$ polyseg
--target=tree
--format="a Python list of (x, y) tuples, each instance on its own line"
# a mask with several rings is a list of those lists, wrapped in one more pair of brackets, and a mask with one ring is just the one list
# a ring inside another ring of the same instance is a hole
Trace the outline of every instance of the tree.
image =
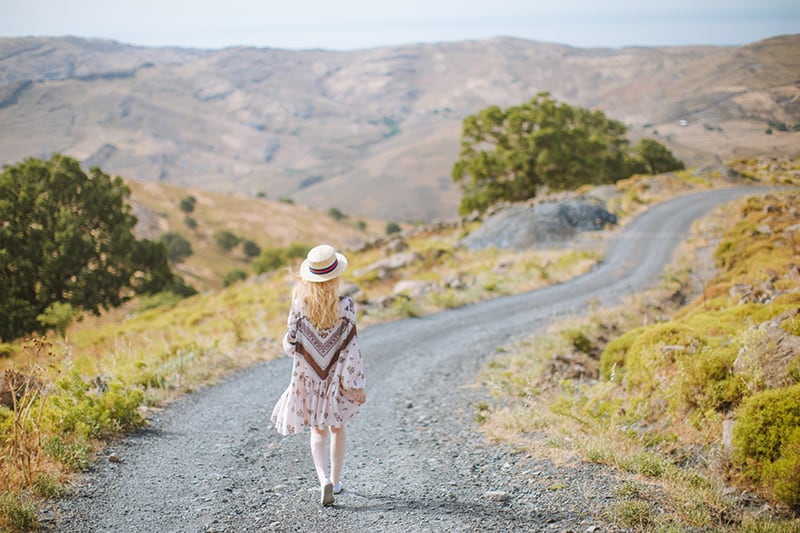
[(180, 204), (179, 203), (180, 208), (184, 213), (189, 214), (193, 212), (196, 204), (196, 198), (192, 194), (181, 199)]
[(258, 257), (261, 251), (261, 249), (254, 241), (250, 240), (246, 240), (243, 244), (243, 250), (246, 256), (250, 258)]
[(229, 251), (237, 245), (238, 245), (241, 240), (238, 236), (227, 230), (221, 230), (214, 233), (214, 238), (218, 246), (224, 250)]
[(169, 261), (174, 264), (181, 262), (193, 254), (191, 243), (184, 237), (178, 233), (170, 231), (162, 234), (159, 240), (166, 246)]
[(328, 211), (328, 215), (335, 220), (341, 220), (347, 217), (346, 216), (346, 215), (339, 210), (339, 209), (335, 207), (331, 207)]
[(642, 164), (645, 171), (650, 174), (659, 174), (679, 170), (683, 170), (685, 167), (683, 162), (674, 157), (671, 151), (659, 142), (648, 138), (643, 138), (632, 150)]
[(628, 142), (623, 136), (627, 130), (622, 123), (609, 119), (600, 111), (594, 111), (557, 102), (546, 93), (540, 93), (530, 102), (503, 110), (496, 106), (491, 106), (473, 115), (466, 117), (463, 123), (460, 157), (452, 169), (452, 179), (461, 185), (463, 195), (459, 211), (463, 214), (476, 210), (483, 211), (499, 201), (521, 201), (535, 196), (540, 188), (546, 187), (552, 190), (568, 190), (584, 184), (612, 183), (628, 176), (627, 157)]
[(127, 201), (131, 192), (119, 177), (112, 178), (93, 166), (86, 175), (76, 160), (56, 153), (48, 161), (30, 158), (14, 166), (7, 166), (0, 174), (0, 317), (0, 338), (10, 339), (42, 330), (43, 325), (37, 320), (56, 302), (68, 303), (74, 310), (99, 314), (100, 309), (117, 306), (135, 294), (161, 290), (173, 281), (162, 245), (148, 241), (138, 241), (132, 233), (136, 220)]

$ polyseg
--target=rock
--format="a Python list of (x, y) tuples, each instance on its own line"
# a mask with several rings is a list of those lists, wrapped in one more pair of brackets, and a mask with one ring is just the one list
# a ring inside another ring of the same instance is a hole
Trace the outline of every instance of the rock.
[(389, 256), (393, 254), (404, 252), (409, 249), (408, 243), (399, 238), (393, 239), (384, 246), (384, 251), (385, 255)]
[(114, 463), (121, 463), (122, 461), (120, 457), (115, 453), (111, 453), (108, 457), (109, 462)]
[(402, 294), (415, 298), (423, 295), (429, 292), (433, 289), (433, 283), (417, 280), (403, 280), (394, 285), (393, 294), (397, 295)]
[[(423, 258), (420, 255), (414, 252), (406, 252), (392, 255), (382, 260), (380, 260), (365, 268), (354, 273), (358, 276), (377, 271), (388, 273), (394, 270), (406, 267)], [(386, 279), (382, 277), (379, 279)]]
[(444, 286), (447, 288), (457, 290), (462, 290), (467, 288), (475, 282), (474, 276), (471, 276), (464, 273), (458, 273), (460, 274), (448, 276), (444, 280)]
[(361, 288), (357, 284), (351, 283), (343, 283), (340, 288), (340, 295), (354, 297), (361, 292)]
[(495, 501), (499, 501), (501, 502), (509, 500), (509, 495), (507, 492), (500, 490), (494, 490), (492, 491), (487, 491), (484, 495), (485, 498)]
[(561, 243), (571, 240), (577, 232), (601, 230), (608, 224), (616, 224), (616, 216), (608, 212), (605, 208), (588, 201), (567, 200), (559, 202), (553, 202), (532, 206), (514, 205), (501, 210), (486, 220), (483, 225), (461, 241), (466, 246), (472, 250), (494, 247), (505, 249), (524, 249), (547, 244)]
[(732, 450), (732, 445), (733, 431), (734, 419), (728, 418), (723, 421), (722, 426), (722, 443), (726, 450)]

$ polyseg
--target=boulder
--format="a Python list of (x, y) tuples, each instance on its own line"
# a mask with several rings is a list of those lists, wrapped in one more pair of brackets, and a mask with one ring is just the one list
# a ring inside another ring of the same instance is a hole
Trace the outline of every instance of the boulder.
[(593, 202), (577, 200), (545, 203), (533, 206), (514, 205), (501, 210), (487, 219), (480, 227), (461, 241), (470, 251), (492, 247), (504, 249), (523, 249), (566, 242), (574, 238), (578, 232), (601, 230), (609, 224), (617, 224), (616, 216), (610, 213), (603, 207)]

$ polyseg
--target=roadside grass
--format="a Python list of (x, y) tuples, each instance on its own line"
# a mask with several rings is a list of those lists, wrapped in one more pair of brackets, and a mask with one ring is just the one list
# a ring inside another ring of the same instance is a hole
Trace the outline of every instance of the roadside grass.
[[(19, 396), (23, 410), (0, 407), (0, 436), (4, 461), (0, 463), (0, 486), (5, 488), (0, 506), (0, 528), (28, 531), (36, 521), (35, 504), (39, 498), (55, 497), (66, 489), (63, 484), (70, 474), (87, 468), (107, 441), (146, 424), (148, 416), (175, 398), (210, 384), (234, 370), (280, 356), (279, 340), (284, 328), (293, 279), (284, 269), (180, 300), (161, 295), (135, 301), (97, 317), (85, 316), (60, 336), (0, 344), (0, 371), (11, 370), (36, 378), (42, 387), (29, 387)], [(409, 232), (400, 237), (421, 258), (383, 280), (372, 274), (352, 275), (385, 256), (381, 247), (348, 254), (352, 267), (345, 279), (359, 285), (359, 320), (361, 326), (453, 308), (500, 295), (526, 291), (568, 280), (587, 271), (603, 257), (602, 242), (588, 242), (583, 248), (518, 252), (493, 249), (470, 252), (457, 242), (480, 224), (466, 221), (460, 225), (438, 230)], [(636, 177), (616, 187), (622, 225), (650, 203), (709, 184), (688, 172), (655, 178)], [(536, 398), (545, 388), (536, 377), (548, 366), (544, 361), (529, 380), (521, 370), (531, 363), (524, 362), (502, 378), (515, 387), (518, 398)], [(388, 308), (370, 304), (392, 295), (396, 281), (412, 279), (431, 283), (436, 289), (420, 297), (397, 298)], [(526, 431), (537, 432), (552, 422), (553, 412), (530, 418), (525, 406), (508, 414), (507, 433), (524, 424)], [(589, 345), (594, 337), (576, 324), (564, 342), (573, 347)], [(561, 445), (560, 454), (573, 453), (569, 438), (558, 436), (541, 443), (542, 447)], [(586, 367), (596, 372), (598, 354), (584, 353)], [(454, 279), (466, 281), (463, 285), (446, 286)], [(497, 418), (487, 407), (482, 416)]]
[[(628, 476), (622, 491), (604, 515), (620, 527), (644, 530), (799, 531), (800, 519), (796, 515), (800, 501), (800, 392), (800, 354), (776, 371), (770, 356), (775, 349), (764, 336), (764, 325), (782, 315), (782, 330), (796, 335), (800, 300), (800, 276), (793, 274), (798, 255), (798, 194), (785, 193), (748, 198), (695, 224), (692, 235), (676, 254), (681, 258), (665, 275), (660, 286), (632, 297), (616, 308), (595, 310), (586, 317), (567, 320), (516, 345), (503, 348), (488, 364), (483, 379), (494, 397), (494, 405), (477, 410), (486, 436), (543, 456), (563, 459), (565, 451), (585, 461), (609, 465)], [(714, 243), (717, 273), (706, 273), (697, 258)], [(643, 483), (658, 486), (658, 496), (637, 489)], [(772, 505), (770, 513), (763, 510), (764, 498)], [(698, 296), (685, 302), (693, 287)]]

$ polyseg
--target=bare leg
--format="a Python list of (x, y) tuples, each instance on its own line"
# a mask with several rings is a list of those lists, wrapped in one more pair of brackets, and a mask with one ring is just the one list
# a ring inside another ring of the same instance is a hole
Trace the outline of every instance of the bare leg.
[(337, 485), (340, 481), (343, 467), (346, 443), (346, 436), (345, 427), (343, 426), (340, 428), (331, 427), (331, 447), (330, 451), (331, 461), (331, 480), (334, 485)]
[(312, 427), (310, 435), (310, 443), (312, 456), (316, 471), (321, 485), (325, 483), (328, 476), (328, 456), (326, 452), (327, 438), (327, 430), (322, 430)]

